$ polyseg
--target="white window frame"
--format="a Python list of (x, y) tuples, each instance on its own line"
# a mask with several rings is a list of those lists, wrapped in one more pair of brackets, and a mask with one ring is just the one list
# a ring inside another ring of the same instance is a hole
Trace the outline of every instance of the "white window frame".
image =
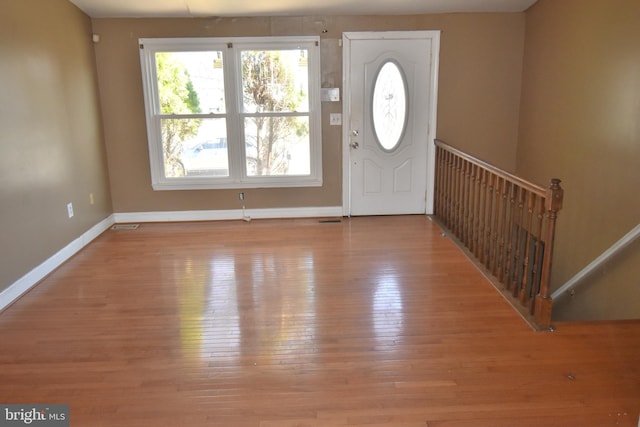
[[(322, 154), (320, 82), (320, 39), (316, 36), (290, 37), (190, 38), (139, 38), (141, 68), (152, 184), (153, 190), (174, 190), (297, 187), (317, 187), (322, 185)], [(245, 169), (245, 153), (242, 104), (242, 92), (240, 52), (247, 49), (258, 50), (298, 49), (304, 48), (308, 49), (309, 91), (309, 109), (308, 113), (309, 121), (310, 155), (310, 175), (300, 175), (248, 176)], [(161, 114), (158, 95), (155, 56), (156, 52), (181, 51), (223, 51), (223, 64), (226, 110), (224, 114), (208, 113), (173, 116), (183, 118), (226, 118), (229, 162), (229, 177), (183, 177), (169, 178), (165, 176), (160, 126), (161, 118), (171, 118), (172, 116)]]

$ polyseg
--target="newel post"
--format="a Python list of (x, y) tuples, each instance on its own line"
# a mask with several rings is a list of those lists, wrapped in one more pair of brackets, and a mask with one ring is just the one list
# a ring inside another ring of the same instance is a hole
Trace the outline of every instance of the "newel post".
[(558, 211), (562, 208), (563, 196), (563, 190), (560, 186), (561, 180), (553, 178), (546, 193), (545, 204), (545, 208), (547, 212), (547, 218), (545, 234), (545, 243), (540, 285), (540, 289), (535, 301), (534, 316), (537, 324), (542, 328), (548, 329), (551, 325), (551, 317), (552, 301), (549, 290), (555, 233), (556, 220)]

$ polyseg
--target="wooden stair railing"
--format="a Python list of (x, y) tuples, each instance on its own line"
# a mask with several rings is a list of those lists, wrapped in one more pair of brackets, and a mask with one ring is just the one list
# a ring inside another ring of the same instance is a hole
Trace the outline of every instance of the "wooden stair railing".
[(436, 139), (436, 168), (434, 204), (435, 218), (438, 223), (449, 230), (454, 239), (494, 285), (534, 328), (541, 330), (551, 329), (551, 314), (552, 302), (549, 289), (557, 212), (562, 208), (563, 193), (559, 179), (552, 179), (548, 189), (538, 186), (471, 156)]

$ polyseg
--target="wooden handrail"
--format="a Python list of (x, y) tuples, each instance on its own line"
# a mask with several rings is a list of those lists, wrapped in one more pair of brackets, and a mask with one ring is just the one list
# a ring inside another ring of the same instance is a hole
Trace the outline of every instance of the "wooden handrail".
[(515, 175), (505, 171), (491, 164), (476, 158), (456, 148), (451, 146), (440, 140), (436, 139), (435, 142), (436, 147), (439, 147), (454, 154), (458, 157), (481, 167), (493, 174), (499, 177), (505, 178), (513, 182), (530, 191), (542, 196), (545, 196), (547, 191), (545, 188), (525, 180)]
[(549, 292), (557, 213), (562, 208), (563, 192), (558, 179), (553, 179), (547, 189), (527, 181), (448, 145), (436, 139), (436, 175), (434, 203), (436, 220), (453, 234), (455, 240), (519, 312), (537, 329), (549, 329), (551, 325), (551, 310), (552, 302)]

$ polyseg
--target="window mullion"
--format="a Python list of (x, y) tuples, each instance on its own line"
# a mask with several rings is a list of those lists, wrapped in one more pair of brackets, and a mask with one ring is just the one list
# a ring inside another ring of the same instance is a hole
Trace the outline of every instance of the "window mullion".
[(256, 112), (252, 113), (240, 113), (241, 118), (248, 117), (310, 117), (311, 114), (308, 112)]
[(226, 118), (227, 114), (206, 113), (207, 114), (197, 113), (191, 114), (155, 114), (160, 119), (204, 119), (219, 118), (223, 119)]
[(225, 91), (227, 103), (227, 125), (230, 173), (230, 177), (235, 181), (240, 181), (244, 175), (243, 154), (243, 140), (241, 131), (240, 118), (238, 113), (239, 107), (237, 93), (239, 85), (238, 80), (239, 80), (236, 61), (236, 50), (231, 44), (225, 51), (226, 56), (224, 61), (225, 85)]

